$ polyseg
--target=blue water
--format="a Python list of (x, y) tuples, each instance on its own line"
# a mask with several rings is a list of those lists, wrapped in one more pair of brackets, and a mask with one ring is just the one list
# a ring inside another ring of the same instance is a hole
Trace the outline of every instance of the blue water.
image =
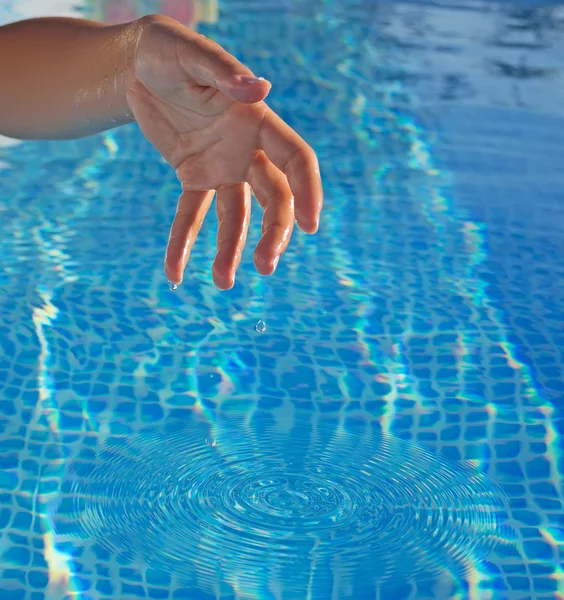
[[(218, 293), (210, 279), (217, 219), (211, 214), (196, 245), (183, 285), (171, 292), (162, 271), (164, 248), (179, 188), (174, 175), (134, 125), (83, 141), (10, 145), (0, 149), (0, 599), (313, 599), (564, 599), (564, 456), (564, 175), (563, 6), (482, 3), (256, 2), (221, 1), (219, 21), (200, 28), (274, 83), (270, 103), (318, 152), (327, 197), (320, 233), (312, 239), (297, 232), (274, 277), (256, 275), (251, 259), (261, 217), (257, 208), (235, 289)], [(0, 2), (7, 14), (19, 16), (17, 3)]]

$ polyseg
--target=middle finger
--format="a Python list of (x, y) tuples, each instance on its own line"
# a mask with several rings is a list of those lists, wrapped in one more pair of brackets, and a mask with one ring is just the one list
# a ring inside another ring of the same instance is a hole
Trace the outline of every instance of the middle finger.
[(259, 152), (251, 168), (249, 182), (257, 199), (263, 208), (264, 212), (262, 223), (262, 235), (254, 254), (254, 261), (258, 272), (263, 275), (269, 275), (274, 272), (281, 256), (288, 246), (293, 228), (294, 222), (294, 201), (291, 190), (286, 177), (267, 157), (263, 152)]
[(251, 202), (249, 185), (241, 183), (218, 189), (217, 195), (217, 211), (219, 223), (217, 241), (217, 253), (212, 270), (215, 285), (222, 290), (230, 289), (234, 286), (235, 273), (240, 262), (247, 235), (250, 218)]

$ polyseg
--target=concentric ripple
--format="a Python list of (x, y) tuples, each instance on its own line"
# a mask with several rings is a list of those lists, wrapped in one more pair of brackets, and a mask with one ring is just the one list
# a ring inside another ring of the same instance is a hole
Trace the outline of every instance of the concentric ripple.
[(309, 597), (329, 598), (335, 590), (342, 598), (375, 588), (389, 579), (428, 576), (446, 569), (457, 575), (486, 556), (505, 537), (505, 508), (499, 494), (483, 475), (434, 455), (416, 444), (389, 437), (366, 425), (344, 429), (328, 423), (295, 422), (289, 430), (268, 422), (216, 424), (212, 445), (209, 423), (192, 419), (186, 422), (176, 422), (148, 429), (128, 438), (112, 437), (98, 447), (85, 449), (69, 462), (61, 500), (52, 517), (59, 540), (78, 538), (133, 561), (137, 559), (176, 575), (178, 582), (217, 589), (217, 584), (228, 585), (253, 597), (266, 590), (283, 590), (281, 597)]

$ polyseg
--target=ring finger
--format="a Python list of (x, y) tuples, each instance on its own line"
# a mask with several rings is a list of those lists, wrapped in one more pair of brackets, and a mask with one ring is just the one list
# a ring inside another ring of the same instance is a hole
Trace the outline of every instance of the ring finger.
[(281, 256), (287, 248), (294, 225), (294, 202), (291, 190), (286, 177), (267, 157), (264, 152), (260, 152), (254, 160), (250, 174), (250, 184), (257, 199), (263, 208), (264, 212), (262, 223), (262, 235), (254, 254), (254, 261), (258, 272), (263, 275), (269, 275), (274, 272)]

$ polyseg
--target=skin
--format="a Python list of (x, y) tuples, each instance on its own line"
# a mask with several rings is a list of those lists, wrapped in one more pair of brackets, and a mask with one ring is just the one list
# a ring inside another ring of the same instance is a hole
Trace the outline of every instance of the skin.
[(259, 78), (217, 44), (167, 17), (154, 15), (123, 25), (105, 27), (98, 23), (75, 19), (35, 19), (0, 27), (0, 81), (10, 81), (10, 86), (0, 86), (0, 134), (22, 139), (66, 139), (89, 135), (135, 120), (146, 137), (175, 170), (182, 188), (166, 251), (165, 272), (169, 281), (180, 285), (193, 246), (215, 194), (219, 222), (216, 257), (212, 269), (215, 285), (220, 289), (231, 289), (247, 236), (251, 205), (251, 188), (263, 210), (262, 235), (254, 254), (255, 266), (260, 274), (271, 275), (288, 245), (295, 221), (306, 234), (317, 232), (323, 199), (317, 156), (304, 140), (263, 102), (271, 88), (270, 83)]

